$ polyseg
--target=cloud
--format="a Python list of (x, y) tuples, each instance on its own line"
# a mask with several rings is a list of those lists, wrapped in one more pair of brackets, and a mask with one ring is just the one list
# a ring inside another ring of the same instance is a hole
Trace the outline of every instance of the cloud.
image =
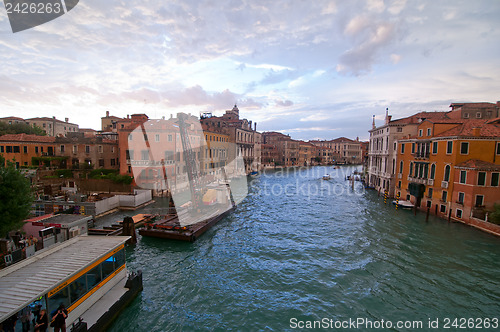
[(349, 35), (355, 35), (356, 39), (356, 45), (342, 54), (339, 58), (339, 63), (336, 70), (341, 73), (352, 73), (356, 75), (362, 74), (370, 71), (374, 62), (376, 61), (378, 53), (393, 41), (396, 35), (396, 27), (394, 23), (386, 22), (373, 22), (363, 18), (358, 19), (354, 18), (355, 22), (351, 21), (346, 28), (345, 32)]
[(294, 103), (290, 100), (275, 100), (275, 102), (276, 106), (281, 107), (288, 107), (293, 106)]

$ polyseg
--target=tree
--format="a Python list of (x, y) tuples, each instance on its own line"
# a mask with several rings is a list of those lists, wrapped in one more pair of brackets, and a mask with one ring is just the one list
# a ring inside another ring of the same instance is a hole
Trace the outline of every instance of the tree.
[(11, 134), (19, 134), (21, 133), (38, 135), (45, 136), (46, 132), (41, 128), (36, 126), (31, 126), (27, 124), (23, 123), (19, 123), (9, 124), (2, 122), (0, 122), (0, 135)]
[(495, 203), (494, 206), (494, 210), (488, 214), (488, 220), (489, 221), (496, 224), (500, 224), (500, 204)]
[(22, 226), (22, 221), (28, 217), (30, 212), (33, 199), (33, 195), (29, 181), (25, 177), (20, 171), (15, 169), (14, 164), (10, 162), (5, 163), (5, 159), (0, 155), (0, 236), (5, 237), (9, 231), (17, 229)]

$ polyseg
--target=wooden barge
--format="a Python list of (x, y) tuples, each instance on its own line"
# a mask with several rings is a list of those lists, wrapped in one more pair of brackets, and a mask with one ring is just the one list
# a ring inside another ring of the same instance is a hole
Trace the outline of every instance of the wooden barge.
[(179, 219), (177, 215), (172, 215), (159, 217), (159, 220), (152, 223), (146, 223), (144, 228), (139, 229), (139, 234), (142, 236), (147, 236), (167, 239), (193, 242), (201, 235), (234, 210), (235, 206), (225, 210), (215, 209), (206, 215), (206, 219), (196, 223), (186, 226), (181, 226), (179, 223)]

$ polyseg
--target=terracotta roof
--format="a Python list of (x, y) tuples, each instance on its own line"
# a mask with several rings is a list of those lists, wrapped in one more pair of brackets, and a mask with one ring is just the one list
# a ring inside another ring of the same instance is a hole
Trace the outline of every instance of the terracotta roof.
[(25, 120), (28, 121), (47, 121), (61, 123), (72, 125), (76, 125), (76, 124), (63, 121), (58, 119), (46, 117), (38, 117), (34, 118), (30, 118)]
[(417, 124), (421, 122), (420, 119), (424, 120), (425, 119), (447, 119), (451, 118), (446, 115), (451, 112), (448, 111), (446, 112), (420, 112), (408, 117), (400, 119), (390, 121), (389, 125), (390, 124)]
[(23, 142), (37, 142), (54, 143), (55, 141), (55, 137), (47, 136), (30, 135), (22, 133), (23, 134), (9, 134), (1, 136), (0, 137), (0, 141), (4, 141), (4, 142), (8, 141)]
[(0, 120), (10, 120), (25, 121), (23, 118), (11, 116), (10, 117), (6, 117), (0, 118)]
[(476, 159), (471, 159), (456, 165), (455, 168), (464, 168), (480, 170), (489, 171), (495, 171), (500, 170), (500, 165)]
[(495, 108), (497, 105), (495, 103), (485, 102), (474, 102), (472, 103), (452, 103), (451, 102), (450, 107), (454, 108), (452, 107), (458, 108), (456, 107), (467, 108)]
[[(455, 136), (470, 137), (474, 136), (481, 137), (500, 137), (500, 124), (492, 123), (488, 120), (467, 120), (459, 124), (455, 127), (439, 134), (434, 137), (444, 137)], [(479, 128), (479, 131), (475, 136), (474, 129)]]

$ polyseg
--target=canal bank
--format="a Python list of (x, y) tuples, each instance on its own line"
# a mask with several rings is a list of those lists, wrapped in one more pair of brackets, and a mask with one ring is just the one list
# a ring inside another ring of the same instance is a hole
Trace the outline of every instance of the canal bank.
[[(457, 223), (450, 223), (432, 216), (427, 223), (424, 214), (413, 215), (411, 211), (396, 210), (374, 192), (364, 190), (360, 183), (355, 183), (354, 192), (342, 175), (330, 167), (314, 167), (294, 172), (267, 172), (251, 179), (249, 194), (235, 212), (217, 224), (195, 243), (180, 243), (140, 237), (135, 249), (127, 248), (127, 265), (134, 270), (143, 270), (144, 290), (117, 319), (109, 331), (240, 330), (292, 330), (290, 320), (294, 318), (302, 321), (326, 318), (338, 320), (361, 317), (394, 321), (411, 319), (426, 322), (430, 319), (449, 317), (492, 317), (498, 314), (500, 255), (499, 239), (491, 235)], [(144, 213), (162, 209), (159, 199), (156, 204), (134, 213)], [(331, 181), (320, 180), (323, 173), (331, 174)]]

